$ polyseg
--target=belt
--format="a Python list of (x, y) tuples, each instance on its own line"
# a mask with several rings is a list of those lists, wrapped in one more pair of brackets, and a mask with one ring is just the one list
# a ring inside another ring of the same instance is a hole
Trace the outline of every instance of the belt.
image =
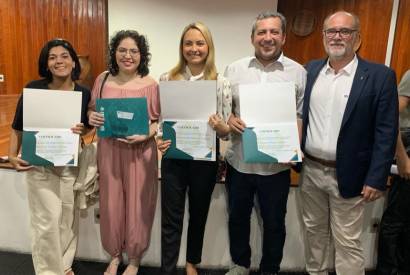
[(315, 162), (322, 164), (324, 166), (332, 168), (336, 168), (336, 161), (332, 160), (327, 160), (315, 157), (305, 152), (304, 155), (307, 158)]

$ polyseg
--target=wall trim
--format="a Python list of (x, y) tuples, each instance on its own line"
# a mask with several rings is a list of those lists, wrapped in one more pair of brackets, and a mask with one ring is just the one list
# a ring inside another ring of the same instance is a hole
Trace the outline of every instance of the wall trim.
[(386, 52), (385, 63), (386, 66), (390, 66), (391, 62), (392, 55), (394, 43), (394, 39), (395, 35), (399, 8), (400, 0), (394, 0), (393, 5), (389, 32), (388, 41)]

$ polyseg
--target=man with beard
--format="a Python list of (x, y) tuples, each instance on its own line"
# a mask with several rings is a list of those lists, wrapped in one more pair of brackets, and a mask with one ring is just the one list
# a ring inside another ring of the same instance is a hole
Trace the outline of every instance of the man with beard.
[[(287, 199), (290, 185), (290, 167), (286, 164), (244, 163), (241, 136), (245, 127), (245, 122), (240, 119), (239, 96), (235, 88), (233, 95), (233, 112), (228, 122), (232, 132), (226, 154), (228, 165), (226, 183), (228, 194), (230, 251), (234, 267), (226, 274), (231, 275), (244, 275), (249, 274), (251, 251), (249, 243), (250, 235), (250, 221), (255, 193), (257, 196), (263, 221), (263, 245), (262, 258), (260, 264), (260, 274), (277, 274), (282, 258), (285, 239), (285, 219)], [(301, 65), (283, 55), (282, 48), (285, 42), (286, 30), (286, 20), (280, 13), (272, 12), (260, 13), (254, 22), (251, 35), (251, 41), (255, 50), (255, 55), (238, 60), (227, 67), (225, 75), (230, 81), (232, 85), (257, 83), (278, 82), (292, 82), (296, 84), (295, 94), (297, 105), (294, 111), (301, 117), (303, 97), (306, 80), (306, 71)]]
[(307, 66), (308, 73), (303, 111), (302, 149), (304, 153), (304, 161), (302, 169), (300, 190), (302, 217), (306, 235), (305, 251), (307, 271), (311, 274), (328, 274), (329, 241), (333, 241), (335, 249), (335, 265), (336, 273), (342, 275), (355, 275), (364, 274), (364, 262), (363, 249), (360, 239), (362, 233), (365, 203), (378, 199), (386, 187), (387, 178), (394, 155), (398, 129), (398, 98), (395, 73), (384, 65), (367, 62), (356, 55), (355, 51), (360, 43), (360, 22), (356, 15), (343, 11), (339, 11), (327, 17), (323, 25), (323, 42), (328, 58), (310, 62)]

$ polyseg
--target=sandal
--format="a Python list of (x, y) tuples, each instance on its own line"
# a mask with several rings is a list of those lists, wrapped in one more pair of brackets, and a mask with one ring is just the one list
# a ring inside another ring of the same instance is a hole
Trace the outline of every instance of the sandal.
[(64, 271), (64, 273), (66, 275), (75, 275), (71, 267), (69, 268)]
[(104, 271), (104, 275), (117, 275), (117, 273), (118, 267), (121, 261), (120, 260), (118, 257), (114, 257), (110, 262), (105, 272)]
[(137, 275), (138, 271), (138, 266), (132, 265), (133, 264), (128, 264), (127, 268), (125, 270), (122, 274), (123, 275)]
[(196, 268), (196, 265), (192, 264), (188, 262), (186, 262), (186, 268), (185, 266), (186, 272), (186, 274), (189, 275), (198, 275), (198, 272)]

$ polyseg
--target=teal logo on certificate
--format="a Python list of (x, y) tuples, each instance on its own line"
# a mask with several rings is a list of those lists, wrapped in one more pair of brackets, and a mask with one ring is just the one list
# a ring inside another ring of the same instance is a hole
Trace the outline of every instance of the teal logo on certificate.
[(41, 166), (77, 166), (79, 136), (71, 132), (71, 130), (44, 130), (42, 131), (23, 131), (22, 142), (22, 159), (28, 162), (32, 165)]
[(81, 121), (81, 102), (82, 96), (80, 92), (72, 91), (63, 91), (36, 89), (23, 89), (23, 123), (22, 146), (22, 158), (32, 165), (41, 166), (77, 166), (79, 145), (79, 135), (74, 133), (69, 129)]
[(149, 135), (149, 123), (147, 105), (147, 100), (144, 96), (143, 98), (105, 98), (96, 100), (96, 111), (102, 113), (105, 120), (104, 125), (97, 129), (97, 133), (99, 137), (105, 137), (122, 138), (134, 135)]
[(244, 161), (248, 163), (277, 163), (298, 162), (302, 161), (300, 148), (298, 140), (298, 136), (296, 123), (278, 123), (274, 124), (259, 125), (254, 127), (246, 127), (242, 135)]
[(215, 161), (216, 157), (216, 140), (215, 131), (209, 126), (207, 121), (191, 120), (180, 120), (176, 121), (163, 121), (163, 140), (171, 140), (171, 145), (164, 156), (165, 158), (178, 159), (198, 160)]
[(245, 84), (238, 86), (239, 92), (239, 106), (241, 119), (246, 122), (247, 126), (242, 135), (243, 155), (245, 163), (278, 163), (301, 162), (301, 155), (295, 106), (297, 106), (295, 97), (296, 87), (295, 83), (291, 82), (273, 82), (271, 83)]

